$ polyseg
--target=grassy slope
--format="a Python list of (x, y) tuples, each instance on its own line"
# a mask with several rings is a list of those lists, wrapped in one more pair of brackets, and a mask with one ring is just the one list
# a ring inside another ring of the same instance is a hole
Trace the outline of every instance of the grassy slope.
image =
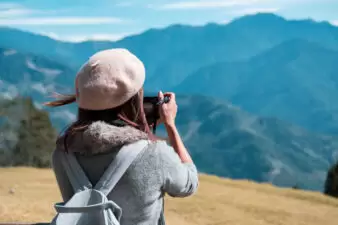
[[(200, 224), (207, 225), (216, 224), (221, 225), (225, 224), (238, 225), (269, 225), (273, 224), (302, 225), (315, 225), (322, 224), (329, 225), (337, 224), (336, 218), (338, 218), (338, 200), (324, 196), (320, 193), (316, 193), (285, 189), (277, 188), (267, 184), (258, 184), (246, 181), (234, 181), (226, 179), (222, 179), (210, 176), (200, 175), (200, 186), (198, 192), (195, 196), (184, 199), (176, 199), (168, 198), (166, 201), (166, 217), (169, 224), (181, 225)], [(57, 201), (62, 201), (55, 182), (54, 176), (50, 170), (41, 170), (29, 168), (0, 168), (0, 222), (34, 222), (49, 221), (54, 215), (53, 203)]]

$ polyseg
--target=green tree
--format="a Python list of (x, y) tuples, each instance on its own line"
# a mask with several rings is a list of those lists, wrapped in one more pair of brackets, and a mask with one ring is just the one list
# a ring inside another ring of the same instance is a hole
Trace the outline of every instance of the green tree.
[(16, 139), (15, 143), (10, 147), (3, 144), (2, 155), (0, 150), (0, 155), (7, 158), (7, 163), (11, 166), (23, 166), (46, 167), (50, 167), (50, 162), (51, 154), (54, 149), (55, 145), (56, 132), (51, 123), (48, 113), (35, 107), (31, 98), (25, 98), (21, 97), (14, 100), (15, 104), (11, 106), (14, 107), (17, 113), (15, 116), (9, 115), (11, 118), (7, 120), (7, 124), (5, 125), (11, 124), (5, 131), (13, 130), (15, 131)]
[(325, 188), (324, 192), (325, 194), (333, 197), (337, 197), (338, 199), (338, 162), (330, 168), (327, 174), (327, 176), (325, 184)]

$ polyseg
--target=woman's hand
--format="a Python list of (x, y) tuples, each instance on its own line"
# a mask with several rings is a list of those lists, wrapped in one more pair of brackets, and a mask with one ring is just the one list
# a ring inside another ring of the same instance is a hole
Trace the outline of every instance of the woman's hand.
[(170, 100), (168, 103), (161, 104), (159, 108), (160, 112), (160, 121), (162, 121), (167, 127), (167, 125), (172, 126), (170, 125), (175, 125), (175, 120), (177, 113), (177, 106), (175, 96), (175, 94), (170, 92), (162, 94), (161, 90), (158, 94), (159, 100), (163, 100), (164, 97), (167, 96), (171, 99)]

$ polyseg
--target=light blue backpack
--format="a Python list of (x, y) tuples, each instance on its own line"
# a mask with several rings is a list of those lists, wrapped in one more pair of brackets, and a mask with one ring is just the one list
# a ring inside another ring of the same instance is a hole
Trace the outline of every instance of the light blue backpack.
[(63, 157), (64, 166), (75, 193), (70, 200), (65, 203), (58, 203), (54, 205), (57, 213), (50, 225), (120, 225), (120, 221), (122, 214), (122, 209), (114, 202), (107, 199), (107, 195), (109, 194), (140, 152), (147, 146), (148, 141), (142, 140), (131, 144), (123, 146), (95, 186), (93, 187), (73, 154), (64, 152)]

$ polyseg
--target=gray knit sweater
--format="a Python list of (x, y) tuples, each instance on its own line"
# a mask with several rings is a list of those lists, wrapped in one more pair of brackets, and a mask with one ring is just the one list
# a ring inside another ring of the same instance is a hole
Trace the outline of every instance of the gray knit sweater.
[[(164, 140), (151, 143), (148, 148), (139, 155), (113, 190), (107, 197), (114, 201), (121, 207), (123, 212), (121, 225), (157, 225), (162, 210), (163, 194), (166, 193), (173, 197), (186, 197), (191, 195), (196, 192), (198, 185), (198, 175), (196, 167), (193, 163), (182, 163), (180, 159), (173, 149)], [(90, 181), (94, 186), (111, 162), (122, 145), (142, 139), (147, 139), (147, 135), (131, 127), (117, 127), (101, 122), (95, 122), (84, 132), (76, 135), (70, 139), (69, 151), (74, 152), (80, 164)], [(74, 193), (71, 185), (63, 168), (59, 153), (63, 150), (63, 136), (58, 141), (57, 147), (52, 156), (52, 164), (56, 179), (64, 201), (69, 200)]]

